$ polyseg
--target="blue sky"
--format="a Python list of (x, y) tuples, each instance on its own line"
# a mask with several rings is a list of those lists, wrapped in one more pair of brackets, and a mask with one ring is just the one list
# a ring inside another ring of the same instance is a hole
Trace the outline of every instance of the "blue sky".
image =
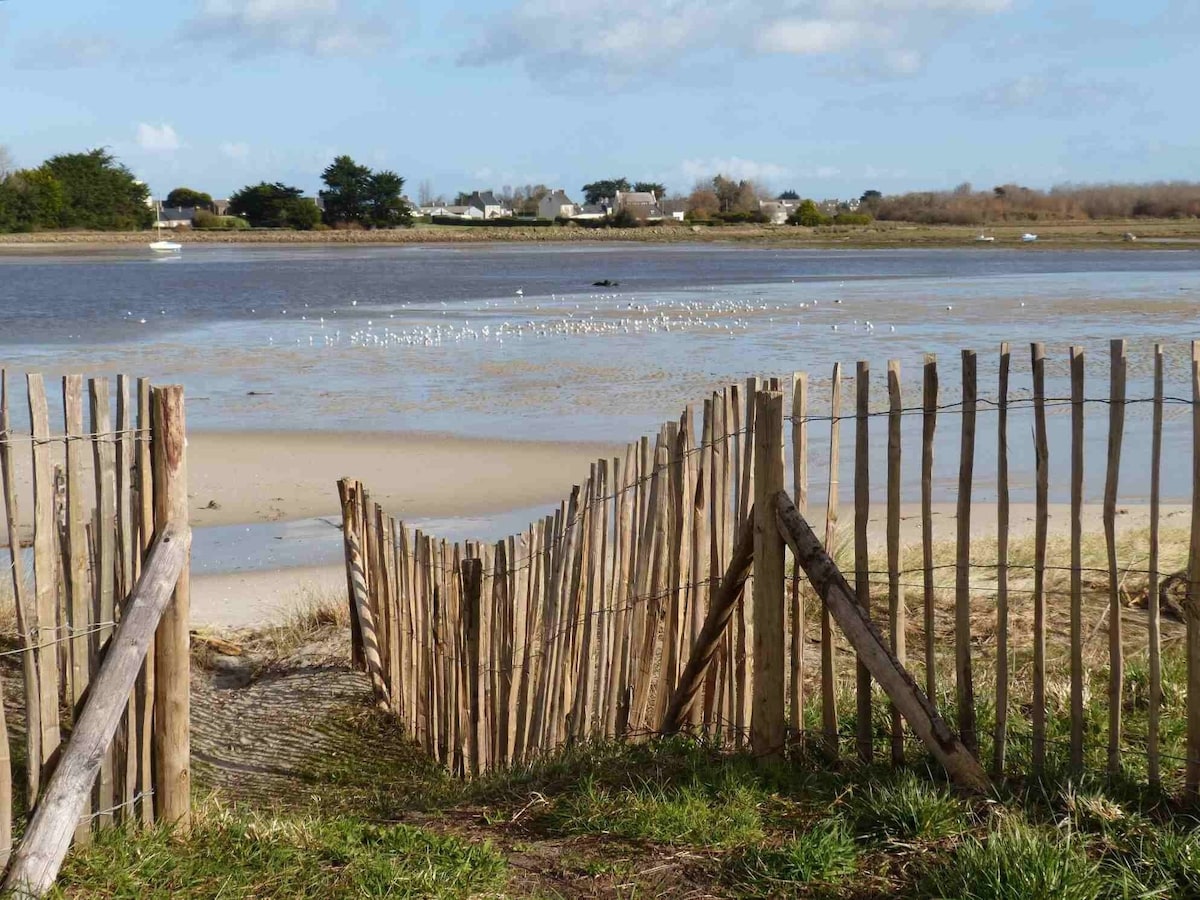
[(0, 141), (19, 165), (35, 165), (48, 155), (107, 145), (160, 195), (182, 183), (220, 196), (259, 180), (283, 180), (315, 192), (322, 167), (338, 152), (406, 176), (412, 194), (427, 179), (436, 192), (541, 182), (576, 193), (584, 182), (612, 176), (661, 181), (678, 193), (717, 171), (818, 197), (856, 196), (869, 187), (891, 192), (972, 182), (979, 188), (1012, 181), (1037, 186), (1082, 181), (1200, 179), (1200, 125), (1195, 96), (1200, 64), (1200, 3), (1195, 0), (506, 0), (164, 0), (0, 0)]

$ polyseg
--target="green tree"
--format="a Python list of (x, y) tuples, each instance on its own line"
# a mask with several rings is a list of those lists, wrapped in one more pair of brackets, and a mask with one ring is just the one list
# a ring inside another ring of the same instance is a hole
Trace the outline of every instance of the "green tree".
[(412, 211), (402, 197), (405, 179), (394, 172), (386, 170), (370, 174), (366, 186), (366, 200), (368, 208), (368, 222), (374, 227), (387, 227), (412, 226)]
[(368, 167), (357, 164), (349, 155), (340, 155), (322, 172), (322, 180), (328, 188), (319, 192), (325, 207), (324, 215), (326, 224), (333, 225), (352, 224), (368, 225), (370, 216), (370, 181), (373, 174)]
[(215, 211), (215, 204), (210, 194), (194, 190), (187, 187), (179, 187), (169, 192), (164, 204), (169, 207), (192, 207), (210, 212)]
[(0, 232), (11, 231), (29, 232), (43, 228), (55, 228), (59, 226), (63, 203), (63, 189), (58, 180), (44, 168), (13, 172), (0, 181)]
[(618, 191), (626, 192), (630, 190), (630, 184), (626, 178), (622, 177), (614, 179), (602, 180), (586, 184), (582, 188), (586, 203), (590, 205), (599, 203), (602, 199), (613, 198)]
[(788, 189), (779, 194), (777, 198), (779, 200), (799, 200), (800, 198), (798, 193), (792, 189)]
[(864, 191), (860, 198), (860, 205), (872, 209), (876, 208), (882, 200), (883, 196), (881, 192), (877, 190), (872, 189)]
[(57, 227), (108, 230), (150, 227), (155, 217), (148, 204), (149, 189), (137, 179), (105, 149), (96, 149), (83, 153), (54, 156), (42, 167), (60, 183), (62, 191), (62, 205), (58, 215)]
[(648, 182), (638, 182), (633, 185), (633, 191), (640, 192), (652, 193), (660, 200), (666, 195), (667, 191), (666, 187), (662, 183)]
[(805, 199), (794, 213), (787, 220), (789, 224), (813, 227), (828, 224), (830, 220), (827, 216), (823, 214), (813, 199)]
[(302, 197), (302, 189), (278, 183), (263, 182), (257, 185), (247, 186), (236, 192), (230, 198), (230, 214), (244, 217), (252, 227), (293, 228), (300, 230), (310, 230), (320, 222), (321, 212), (313, 201)]

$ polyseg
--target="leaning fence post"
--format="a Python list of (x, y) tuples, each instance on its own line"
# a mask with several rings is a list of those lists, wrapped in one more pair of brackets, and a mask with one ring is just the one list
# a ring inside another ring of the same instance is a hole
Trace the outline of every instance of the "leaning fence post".
[(753, 635), (754, 640), (751, 745), (755, 756), (768, 759), (781, 759), (785, 736), (785, 630), (784, 626), (785, 570), (784, 542), (776, 523), (772, 498), (784, 488), (783, 430), (783, 395), (777, 391), (758, 391), (755, 397), (756, 407), (754, 445), (754, 532)]
[[(185, 559), (176, 582), (172, 599), (163, 614), (155, 634), (155, 711), (153, 740), (155, 805), (158, 819), (184, 829), (190, 827), (190, 667), (189, 630), (190, 590), (189, 562)], [(156, 533), (161, 533), (170, 522), (185, 532), (188, 524), (186, 429), (183, 388), (180, 384), (152, 388), (152, 462), (154, 482), (154, 523)]]

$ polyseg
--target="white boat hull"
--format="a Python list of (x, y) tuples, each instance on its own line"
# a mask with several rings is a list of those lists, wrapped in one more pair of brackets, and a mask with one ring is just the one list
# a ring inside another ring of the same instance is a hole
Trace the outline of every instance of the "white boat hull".
[(178, 243), (167, 241), (157, 241), (149, 244), (150, 249), (156, 252), (167, 253), (181, 251), (182, 245)]

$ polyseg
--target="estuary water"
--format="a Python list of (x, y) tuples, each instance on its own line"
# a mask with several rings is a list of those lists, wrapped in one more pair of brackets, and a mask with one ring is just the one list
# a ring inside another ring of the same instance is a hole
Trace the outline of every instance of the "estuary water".
[[(1030, 342), (1046, 342), (1048, 397), (1069, 396), (1067, 348), (1074, 343), (1087, 348), (1087, 397), (1107, 398), (1109, 340), (1128, 340), (1130, 398), (1150, 397), (1153, 344), (1164, 343), (1169, 397), (1191, 399), (1189, 342), (1200, 335), (1200, 251), (1056, 251), (1048, 248), (860, 251), (638, 244), (587, 246), (220, 247), (187, 245), (179, 258), (163, 259), (131, 249), (49, 256), (0, 251), (0, 352), (11, 371), (123, 373), (185, 383), (192, 429), (425, 431), (512, 438), (629, 441), (723, 385), (756, 374), (789, 377), (795, 369), (810, 372), (811, 414), (826, 415), (833, 363), (844, 365), (843, 413), (853, 412), (855, 361), (870, 361), (872, 410), (887, 408), (886, 361), (899, 360), (904, 407), (920, 406), (923, 354), (939, 356), (942, 405), (958, 400), (961, 350), (977, 350), (979, 394), (995, 398), (999, 344), (1012, 342), (1011, 392), (1020, 399), (1031, 396)], [(1121, 495), (1132, 501), (1146, 496), (1151, 406), (1136, 403), (1127, 409)], [(1174, 402), (1167, 408), (1165, 496), (1190, 498), (1190, 407)], [(1026, 497), (1032, 481), (1032, 411), (1018, 401), (1008, 428), (1015, 500)], [(1097, 402), (1087, 410), (1087, 495), (1102, 493), (1109, 408)], [(1050, 407), (1052, 496), (1066, 498), (1070, 408), (1060, 404)], [(957, 478), (960, 419), (948, 409), (938, 422), (935, 479), (946, 490)], [(977, 497), (988, 497), (995, 457), (995, 410), (985, 402), (979, 415)], [(905, 497), (917, 497), (921, 416), (905, 416)], [(809, 423), (814, 485), (825, 476), (829, 422)], [(875, 486), (883, 485), (886, 419), (871, 420)], [(843, 467), (852, 461), (854, 421), (842, 422)]]

